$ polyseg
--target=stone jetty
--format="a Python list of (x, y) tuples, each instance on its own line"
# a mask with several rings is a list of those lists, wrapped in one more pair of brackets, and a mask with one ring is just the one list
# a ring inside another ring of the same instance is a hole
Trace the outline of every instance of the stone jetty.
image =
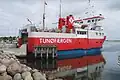
[(0, 80), (47, 80), (45, 74), (36, 69), (33, 69), (24, 64), (20, 63), (20, 62), (16, 57), (15, 55), (11, 54), (4, 54), (4, 51), (0, 50)]

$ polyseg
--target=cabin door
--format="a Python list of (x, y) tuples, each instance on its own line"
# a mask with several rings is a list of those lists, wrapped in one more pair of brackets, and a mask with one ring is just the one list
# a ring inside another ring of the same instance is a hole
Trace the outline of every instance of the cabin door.
[(26, 44), (28, 41), (28, 33), (26, 32), (22, 33), (21, 32), (21, 36), (22, 44)]

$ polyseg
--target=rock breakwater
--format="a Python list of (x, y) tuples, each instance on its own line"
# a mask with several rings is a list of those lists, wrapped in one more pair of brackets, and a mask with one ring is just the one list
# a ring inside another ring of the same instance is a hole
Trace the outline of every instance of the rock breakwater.
[(33, 69), (26, 65), (21, 63), (20, 62), (16, 57), (15, 55), (11, 54), (4, 54), (4, 51), (1, 50), (0, 53), (0, 80), (46, 80), (46, 78), (45, 74), (39, 71), (40, 70)]

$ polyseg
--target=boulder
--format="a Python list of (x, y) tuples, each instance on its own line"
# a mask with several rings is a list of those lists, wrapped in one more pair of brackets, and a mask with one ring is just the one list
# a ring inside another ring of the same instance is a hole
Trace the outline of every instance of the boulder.
[(25, 79), (23, 80), (33, 80), (32, 76), (25, 76)]
[(12, 77), (10, 75), (6, 75), (8, 76), (5, 76), (5, 80), (12, 80)]
[(22, 78), (21, 74), (19, 73), (18, 73), (14, 75), (13, 80), (21, 80)]
[(33, 69), (32, 72), (33, 73), (38, 72), (38, 70), (37, 69)]
[(23, 64), (21, 64), (21, 69), (22, 67), (21, 71), (23, 72), (27, 72), (28, 70), (28, 72), (32, 70), (31, 68)]
[(12, 77), (10, 75), (6, 75), (4, 76), (0, 76), (0, 80), (12, 80)]
[(40, 72), (37, 72), (33, 73), (33, 79), (36, 80), (46, 80), (45, 76), (43, 76)]
[(7, 72), (5, 72), (0, 75), (2, 76), (6, 76), (7, 74)]
[(22, 74), (22, 78), (25, 79), (27, 75), (28, 76), (31, 76), (31, 73), (29, 72), (23, 72)]
[(4, 76), (0, 76), (0, 80), (4, 80)]
[(0, 74), (6, 72), (7, 67), (5, 65), (1, 64), (0, 67)]
[(7, 69), (7, 72), (13, 76), (17, 73), (21, 73), (21, 67), (19, 63), (15, 62), (11, 64), (10, 64)]
[(0, 54), (4, 53), (4, 51), (2, 50), (0, 50)]
[(11, 55), (11, 56), (13, 59), (17, 59), (15, 55)]
[(7, 58), (2, 58), (4, 59), (0, 60), (0, 62), (6, 66), (8, 66), (15, 61), (13, 60), (11, 60)]

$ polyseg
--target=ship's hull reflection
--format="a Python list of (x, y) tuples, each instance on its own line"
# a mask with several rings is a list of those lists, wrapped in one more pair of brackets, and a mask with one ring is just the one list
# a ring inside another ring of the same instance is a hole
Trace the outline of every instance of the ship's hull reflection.
[(64, 78), (64, 80), (73, 80), (73, 78), (83, 78), (87, 77), (91, 78), (95, 77), (94, 78), (98, 76), (100, 76), (100, 74), (103, 70), (104, 68), (105, 62), (104, 58), (101, 53), (98, 55), (93, 55), (85, 56), (77, 58), (69, 59), (58, 60), (56, 59), (57, 60), (53, 59), (55, 60), (49, 59), (48, 60), (44, 59), (42, 60), (38, 59), (34, 61), (32, 60), (30, 60), (24, 63), (28, 63), (26, 64), (34, 68), (40, 69), (42, 71), (51, 72), (48, 76), (50, 77), (51, 76), (59, 78)]

